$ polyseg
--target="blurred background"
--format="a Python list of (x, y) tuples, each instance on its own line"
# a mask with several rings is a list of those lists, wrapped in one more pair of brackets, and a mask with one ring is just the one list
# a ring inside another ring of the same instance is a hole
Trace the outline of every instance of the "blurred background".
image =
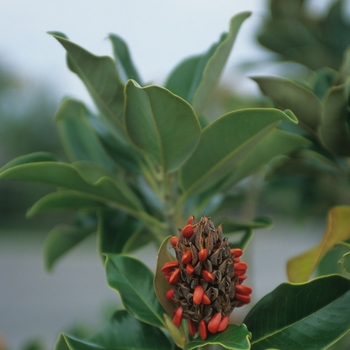
[[(65, 0), (57, 1), (35, 0), (2, 0), (0, 4), (0, 166), (20, 155), (38, 151), (51, 152), (66, 160), (52, 118), (62, 98), (68, 96), (79, 98), (93, 108), (90, 98), (78, 78), (69, 71), (65, 63), (65, 51), (46, 31), (62, 31), (73, 41), (96, 55), (112, 55), (112, 47), (106, 38), (109, 33), (119, 34), (127, 43), (144, 81), (161, 85), (174, 66), (186, 57), (203, 52), (227, 30), (231, 16), (243, 11), (252, 11), (252, 16), (243, 24), (233, 51), (211, 104), (207, 111), (207, 115), (219, 115), (224, 111), (245, 107), (272, 106), (271, 101), (262, 95), (256, 83), (248, 77), (269, 74), (304, 79), (310, 78), (311, 72), (325, 66), (338, 69), (350, 40), (349, 17), (350, 1), (316, 0), (312, 1), (228, 0), (127, 1), (113, 0)], [(87, 334), (102, 324), (119, 304), (118, 296), (107, 287), (103, 268), (95, 251), (94, 237), (91, 237), (58, 264), (53, 273), (45, 273), (42, 262), (42, 249), (47, 232), (59, 222), (70, 220), (70, 213), (49, 214), (29, 220), (25, 218), (25, 211), (44, 194), (50, 192), (51, 188), (39, 185), (7, 181), (0, 183), (0, 349), (51, 349), (60, 331), (70, 331), (76, 334)], [(258, 232), (245, 254), (251, 260), (249, 282), (254, 288), (256, 301), (286, 279), (285, 264), (287, 259), (319, 242), (325, 230), (326, 214), (331, 205), (349, 203), (349, 194), (328, 174), (315, 177), (280, 177), (264, 182), (258, 176), (251, 191), (259, 195), (252, 196), (256, 213), (270, 217), (275, 223), (272, 229)], [(137, 253), (152, 266), (157, 249), (149, 247)], [(299, 45), (298, 39), (305, 39), (311, 47), (296, 55), (292, 44)], [(322, 55), (317, 55), (316, 44), (323, 48)], [(294, 15), (293, 26), (287, 28), (286, 24)], [(321, 28), (323, 36), (311, 36)], [(300, 24), (305, 30), (302, 35), (297, 30)], [(288, 32), (289, 43), (282, 35)], [(280, 41), (276, 40), (276, 33), (280, 34)], [(273, 253), (274, 259), (266, 259)]]

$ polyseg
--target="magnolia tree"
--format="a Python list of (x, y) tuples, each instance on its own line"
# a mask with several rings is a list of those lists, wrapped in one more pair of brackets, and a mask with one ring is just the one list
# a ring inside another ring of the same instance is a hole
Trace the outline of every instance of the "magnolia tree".
[[(348, 112), (347, 65), (323, 92), (323, 100), (315, 93), (290, 81), (265, 77), (255, 79), (264, 92), (283, 108), (253, 108), (230, 111), (212, 121), (206, 116), (204, 108), (220, 76), (242, 23), (249, 17), (250, 13), (241, 13), (232, 18), (229, 30), (203, 54), (187, 58), (171, 72), (164, 86), (144, 85), (134, 65), (125, 42), (115, 34), (110, 36), (115, 58), (95, 56), (69, 40), (63, 33), (49, 33), (66, 49), (68, 68), (82, 80), (96, 105), (97, 113), (92, 112), (80, 101), (70, 98), (63, 100), (55, 116), (61, 139), (71, 163), (62, 162), (52, 154), (41, 152), (19, 157), (5, 165), (0, 172), (0, 179), (33, 181), (55, 186), (57, 191), (43, 197), (28, 210), (29, 217), (52, 210), (72, 210), (77, 213), (71, 226), (59, 225), (49, 233), (44, 251), (46, 269), (50, 270), (63, 255), (91, 234), (97, 234), (98, 250), (105, 268), (108, 286), (119, 293), (125, 309), (116, 310), (108, 325), (88, 339), (79, 339), (68, 334), (60, 334), (55, 349), (193, 349), (197, 348), (258, 349), (323, 349), (330, 346), (347, 333), (350, 327), (350, 280), (340, 275), (325, 276), (307, 281), (321, 257), (336, 243), (349, 239), (349, 207), (335, 208), (323, 243), (302, 257), (290, 262), (288, 267), (291, 278), (303, 284), (283, 283), (253, 306), (241, 324), (230, 324), (230, 315), (235, 309), (249, 303), (252, 289), (244, 283), (247, 276), (247, 264), (240, 259), (252, 236), (253, 230), (266, 227), (270, 224), (269, 220), (257, 218), (247, 222), (234, 221), (226, 212), (232, 201), (230, 191), (239, 182), (277, 157), (291, 154), (313, 154), (319, 162), (326, 161), (313, 150), (316, 141), (338, 154), (332, 158), (349, 156), (350, 149), (347, 143), (345, 154), (333, 145), (334, 140), (350, 134), (343, 124)], [(152, 241), (159, 245), (158, 257), (154, 256), (155, 273), (130, 253)], [(312, 134), (286, 131), (296, 129), (298, 123)], [(349, 270), (349, 257), (344, 255), (343, 266)]]

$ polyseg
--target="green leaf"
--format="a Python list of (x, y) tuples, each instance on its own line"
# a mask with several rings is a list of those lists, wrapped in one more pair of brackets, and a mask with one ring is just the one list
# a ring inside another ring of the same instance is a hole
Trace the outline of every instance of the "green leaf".
[(20, 156), (10, 161), (6, 164), (0, 169), (0, 173), (19, 165), (28, 164), (26, 163), (47, 162), (53, 162), (58, 161), (58, 160), (55, 155), (52, 154), (47, 152), (37, 152), (29, 154), (22, 156)]
[(225, 331), (221, 332), (222, 333), (210, 334), (205, 342), (199, 338), (198, 338), (185, 345), (184, 350), (190, 350), (205, 346), (211, 344), (219, 344), (223, 347), (227, 349), (240, 350), (250, 350), (250, 342), (251, 334), (245, 325), (230, 324)]
[(173, 310), (175, 309), (175, 305), (167, 299), (165, 295), (167, 291), (169, 291), (172, 287), (170, 286), (161, 270), (165, 263), (169, 261), (173, 261), (177, 259), (169, 251), (170, 247), (169, 242), (171, 235), (164, 240), (159, 249), (157, 257), (157, 262), (155, 275), (154, 282), (154, 286), (155, 292), (160, 303), (164, 309), (169, 315), (173, 316)]
[(180, 96), (193, 105), (196, 112), (200, 113), (207, 99), (216, 85), (230, 53), (240, 27), (244, 20), (250, 16), (250, 12), (244, 12), (233, 17), (230, 22), (230, 32), (222, 34), (218, 42), (212, 45), (206, 53), (187, 59), (178, 65), (169, 76), (165, 86), (174, 93)]
[(331, 250), (335, 244), (348, 240), (350, 237), (350, 206), (337, 206), (329, 210), (326, 231), (320, 244), (299, 255), (294, 257), (287, 262), (287, 272), (289, 280), (293, 282), (304, 282), (308, 280), (315, 268), (330, 249)]
[(74, 166), (65, 163), (55, 162), (45, 162), (31, 163), (19, 165), (11, 168), (6, 167), (4, 171), (0, 168), (0, 179), (5, 180), (20, 180), (38, 182), (74, 190), (82, 192), (93, 196), (97, 199), (104, 201), (109, 201), (122, 209), (129, 211), (135, 211), (140, 209), (140, 204), (134, 194), (127, 188), (125, 183), (120, 184), (108, 177), (103, 177), (93, 183), (89, 182)]
[(342, 258), (339, 261), (340, 264), (342, 265), (346, 272), (350, 273), (350, 252), (349, 252), (345, 254), (344, 254)]
[(68, 55), (68, 65), (71, 70), (78, 75), (86, 87), (99, 110), (106, 119), (106, 121), (118, 138), (127, 142), (125, 131), (123, 116), (124, 102), (124, 86), (119, 78), (115, 63), (112, 58), (105, 56), (95, 56), (81, 47), (63, 37), (53, 33), (52, 36), (57, 39), (66, 50)]
[(134, 81), (129, 81), (126, 86), (126, 93), (125, 120), (127, 131), (130, 138), (137, 147), (153, 157), (156, 162), (163, 167), (165, 172), (171, 172), (177, 170), (191, 155), (198, 143), (201, 131), (198, 120), (191, 106), (186, 102), (166, 89), (156, 86), (149, 86), (141, 89)]
[(112, 43), (113, 49), (114, 57), (116, 61), (118, 73), (122, 81), (126, 84), (129, 79), (132, 79), (136, 81), (141, 85), (143, 85), (141, 79), (135, 66), (133, 62), (127, 45), (125, 41), (120, 37), (114, 34), (110, 34), (109, 37)]
[(260, 167), (269, 163), (274, 158), (280, 155), (284, 155), (303, 147), (312, 145), (312, 143), (306, 139), (298, 135), (283, 131), (284, 130), (275, 129), (263, 139), (260, 142), (257, 147), (253, 148), (247, 156), (241, 160), (240, 164), (230, 177), (222, 184), (222, 188), (231, 186), (248, 175), (255, 171)]
[(191, 104), (195, 96), (198, 100), (197, 104), (204, 102), (216, 84), (222, 70), (229, 55), (240, 26), (245, 19), (250, 16), (250, 13), (246, 12), (237, 15), (231, 19), (230, 28), (230, 33), (223, 33), (218, 43), (213, 44), (207, 52), (201, 55), (195, 56), (185, 60), (176, 67), (167, 80), (166, 87), (173, 92), (187, 100)]
[(321, 123), (319, 129), (319, 134), (323, 143), (328, 149), (336, 154), (343, 156), (350, 156), (350, 135), (347, 123), (347, 120), (349, 113), (348, 101), (349, 97), (349, 84), (345, 84), (339, 86), (333, 87), (329, 90), (324, 102), (324, 106), (323, 110)]
[(257, 350), (269, 348), (286, 349), (304, 349), (313, 350), (326, 349), (350, 330), (350, 280), (336, 275), (332, 275), (313, 280), (304, 284), (296, 284), (284, 283), (260, 300), (256, 306), (249, 312), (244, 321), (253, 336), (251, 342), (252, 350)]
[(71, 336), (63, 334), (61, 334), (55, 346), (55, 350), (91, 350), (95, 349), (108, 350), (124, 350), (128, 349), (151, 350), (171, 350), (173, 347), (163, 332), (156, 328), (138, 321), (124, 310), (118, 310), (113, 316), (108, 326), (93, 336), (88, 340), (81, 340)]
[(62, 143), (65, 149), (66, 153), (72, 161), (79, 160), (86, 160), (98, 163), (110, 169), (114, 169), (115, 166), (112, 160), (105, 151), (100, 142), (98, 137), (88, 121), (87, 116), (89, 112), (82, 102), (72, 99), (65, 99), (62, 102), (55, 116)]
[(47, 270), (51, 271), (58, 260), (70, 250), (76, 246), (91, 234), (96, 231), (96, 225), (92, 224), (88, 226), (75, 226), (59, 225), (52, 229), (49, 233), (46, 239), (44, 247), (44, 265)]
[(116, 253), (127, 253), (137, 249), (149, 243), (153, 237), (149, 232), (147, 232), (141, 222), (124, 213), (113, 210), (103, 210), (99, 212), (99, 223), (98, 230), (99, 248), (101, 254)]
[(259, 147), (260, 142), (269, 135), (281, 120), (297, 121), (292, 119), (282, 112), (276, 109), (246, 109), (232, 112), (225, 115), (218, 119), (203, 130), (200, 142), (193, 154), (181, 169), (180, 180), (183, 188), (186, 192), (186, 196), (199, 193), (211, 187), (223, 179), (229, 174), (237, 171), (238, 167), (244, 158), (246, 158), (255, 147)]
[(79, 192), (68, 190), (61, 190), (63, 191), (54, 192), (47, 195), (38, 200), (27, 212), (26, 215), (29, 218), (41, 213), (48, 211), (55, 210), (67, 210), (90, 209), (98, 209), (104, 206), (101, 202), (97, 200), (93, 197)]
[(156, 296), (153, 285), (153, 275), (149, 268), (140, 261), (130, 256), (113, 254), (108, 254), (105, 266), (107, 275), (108, 285), (113, 289), (117, 290), (125, 307), (133, 316), (142, 321), (157, 327), (164, 327), (165, 325), (163, 318), (164, 311)]
[(279, 108), (283, 110), (288, 109), (292, 110), (298, 119), (300, 125), (308, 130), (316, 130), (320, 122), (322, 107), (320, 100), (309, 90), (285, 78), (273, 77), (253, 77), (252, 79), (257, 82), (262, 92), (267, 96), (271, 98), (277, 108)]
[(234, 43), (239, 30), (244, 20), (250, 16), (252, 12), (243, 12), (233, 17), (230, 22), (230, 29), (228, 34), (222, 36), (219, 42), (213, 53), (206, 63), (205, 67), (203, 71), (200, 83), (194, 94), (192, 105), (195, 110), (199, 115), (216, 85), (232, 49)]

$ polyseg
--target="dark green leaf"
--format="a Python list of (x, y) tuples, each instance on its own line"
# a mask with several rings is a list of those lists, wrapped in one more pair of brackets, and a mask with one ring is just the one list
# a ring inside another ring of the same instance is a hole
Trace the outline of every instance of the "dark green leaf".
[(297, 121), (291, 119), (281, 111), (274, 109), (246, 109), (232, 112), (225, 115), (218, 119), (203, 130), (201, 139), (195, 151), (189, 159), (181, 169), (180, 178), (183, 189), (186, 191), (186, 196), (202, 192), (222, 180), (230, 173), (236, 171), (241, 162), (250, 154), (255, 147), (259, 147), (260, 142), (269, 135), (281, 120)]
[(146, 323), (159, 327), (164, 327), (165, 325), (163, 318), (164, 309), (163, 309), (156, 296), (153, 285), (153, 280), (154, 276), (147, 266), (146, 266), (140, 261), (127, 255), (107, 254), (106, 269), (108, 284), (111, 288), (118, 291), (125, 307), (134, 317)]
[(129, 81), (126, 87), (126, 96), (125, 119), (127, 131), (129, 136), (136, 146), (148, 154), (152, 156), (155, 161), (163, 167), (165, 172), (171, 172), (177, 170), (190, 156), (198, 143), (201, 131), (198, 120), (191, 106), (186, 102), (166, 89), (156, 86), (149, 86), (141, 89), (134, 81)]
[(116, 253), (127, 253), (139, 248), (149, 243), (153, 238), (151, 234), (147, 232), (141, 222), (124, 213), (113, 210), (104, 210), (99, 212), (99, 223), (98, 232), (100, 252), (101, 254)]
[(223, 348), (237, 350), (250, 350), (250, 340), (251, 334), (245, 325), (230, 324), (225, 331), (208, 336), (207, 340), (204, 341), (198, 338), (185, 345), (184, 350), (190, 350), (205, 346), (211, 344), (220, 344)]
[(349, 84), (334, 87), (330, 89), (325, 99), (321, 122), (319, 132), (320, 137), (323, 143), (328, 149), (336, 154), (343, 156), (350, 156), (350, 135), (347, 123), (347, 119), (349, 115), (348, 99), (349, 97)]
[(244, 322), (253, 335), (251, 343), (253, 350), (270, 348), (283, 349), (298, 349), (317, 350), (327, 348), (350, 330), (350, 280), (337, 275), (332, 275), (316, 279), (304, 284), (297, 284), (283, 283), (262, 299), (258, 303), (245, 318)]
[(114, 34), (110, 34), (108, 38), (112, 41), (114, 56), (116, 61), (118, 73), (120, 78), (125, 84), (130, 79), (137, 81), (141, 85), (143, 85), (141, 79), (133, 62), (127, 45), (125, 41), (120, 37)]
[(45, 268), (49, 271), (51, 271), (53, 267), (60, 258), (69, 251), (91, 234), (96, 231), (96, 225), (92, 224), (88, 226), (75, 226), (59, 225), (52, 229), (48, 235), (45, 242), (44, 251), (44, 262)]
[(246, 18), (250, 16), (250, 12), (245, 12), (234, 16), (231, 20), (229, 33), (224, 33), (217, 43), (213, 44), (207, 52), (202, 55), (195, 56), (185, 60), (176, 67), (170, 75), (165, 86), (171, 91), (180, 96), (193, 105), (197, 113), (200, 112), (213, 89), (214, 89), (227, 60), (241, 25)]
[(342, 265), (346, 272), (350, 273), (350, 252), (345, 254), (344, 254), (342, 258), (339, 261), (340, 264)]
[(65, 149), (66, 153), (72, 161), (79, 160), (85, 160), (95, 162), (111, 169), (115, 168), (114, 163), (105, 151), (92, 127), (88, 122), (87, 115), (90, 114), (82, 102), (72, 99), (65, 99), (61, 104), (55, 116), (62, 143)]
[(52, 34), (66, 50), (68, 55), (68, 64), (70, 69), (79, 76), (86, 87), (99, 110), (106, 119), (106, 121), (112, 129), (116, 136), (122, 140), (127, 140), (125, 132), (123, 116), (124, 100), (124, 85), (119, 79), (115, 63), (112, 58), (105, 56), (95, 56), (81, 47), (59, 35)]
[(138, 350), (169, 350), (173, 349), (173, 346), (163, 332), (156, 328), (141, 322), (133, 317), (124, 310), (120, 310), (115, 313), (109, 325), (88, 340), (81, 340), (61, 333), (54, 350), (91, 350), (95, 349), (108, 350), (127, 350), (131, 349)]
[(257, 82), (262, 92), (267, 96), (271, 98), (277, 108), (279, 108), (283, 110), (288, 109), (292, 110), (293, 112), (299, 120), (300, 125), (307, 128), (307, 129), (316, 130), (317, 126), (319, 125), (322, 111), (322, 106), (320, 100), (309, 90), (287, 79), (274, 77), (253, 77), (252, 79)]

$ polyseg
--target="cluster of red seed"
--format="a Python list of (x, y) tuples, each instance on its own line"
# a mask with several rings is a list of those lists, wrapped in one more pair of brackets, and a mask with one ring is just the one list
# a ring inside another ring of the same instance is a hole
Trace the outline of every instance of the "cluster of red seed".
[(229, 247), (227, 238), (223, 238), (221, 224), (216, 229), (211, 221), (203, 215), (199, 223), (192, 215), (188, 220), (187, 224), (181, 231), (180, 237), (175, 236), (171, 237), (170, 242), (175, 249), (177, 260), (171, 261), (164, 264), (162, 271), (165, 275), (168, 282), (173, 287), (166, 294), (167, 299), (175, 303), (173, 322), (178, 328), (181, 324), (184, 317), (188, 322), (189, 333), (194, 337), (197, 332), (197, 324), (200, 336), (204, 341), (207, 337), (207, 331), (214, 333), (225, 330), (229, 322), (229, 315), (235, 307), (239, 307), (250, 302), (251, 287), (241, 285), (246, 278), (247, 264), (239, 260), (243, 253), (241, 249)]

